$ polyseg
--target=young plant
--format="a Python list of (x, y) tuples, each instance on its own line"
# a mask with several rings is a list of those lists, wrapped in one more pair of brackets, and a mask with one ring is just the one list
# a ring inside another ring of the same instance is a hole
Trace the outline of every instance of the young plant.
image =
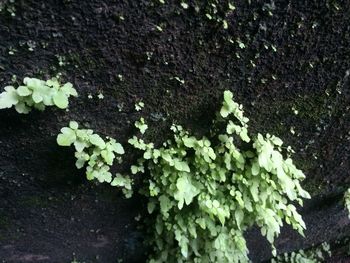
[(279, 234), (284, 221), (289, 224), (302, 235), (305, 225), (293, 202), (303, 203), (302, 198), (310, 198), (309, 194), (301, 188), (300, 183), (305, 177), (301, 170), (297, 169), (293, 162), (282, 149), (282, 140), (270, 134), (251, 136), (248, 131), (248, 119), (243, 114), (242, 106), (234, 102), (231, 91), (225, 91), (223, 105), (209, 137), (196, 138), (180, 126), (172, 126), (174, 137), (159, 148), (155, 148), (152, 142), (147, 144), (142, 140), (134, 137), (128, 142), (143, 152), (143, 156), (132, 170), (134, 174), (146, 169), (151, 173), (148, 187), (142, 192), (149, 197), (148, 209), (149, 213), (155, 213), (155, 222), (150, 243), (154, 250), (149, 262), (153, 263), (192, 262), (248, 262), (248, 248), (243, 234), (249, 227), (256, 225), (260, 227), (262, 235), (271, 243), (274, 256), (276, 251), (273, 245), (275, 239)]
[(25, 85), (20, 86), (16, 89), (12, 86), (4, 87), (5, 91), (0, 94), (0, 109), (10, 108), (15, 105), (16, 112), (26, 114), (30, 112), (32, 108), (39, 109), (37, 110), (43, 111), (46, 106), (56, 106), (61, 109), (67, 109), (69, 102), (68, 100), (70, 96), (78, 97), (78, 95), (72, 84), (68, 83), (61, 85), (56, 78), (45, 81), (39, 79), (33, 78), (24, 78), (23, 83)]
[(123, 187), (123, 191), (126, 197), (131, 197), (132, 193), (132, 189), (131, 188), (132, 182), (130, 178), (125, 176), (124, 177), (118, 174), (113, 178), (110, 168), (113, 164), (115, 159), (121, 160), (119, 156), (124, 154), (124, 147), (114, 139), (107, 136), (107, 141), (103, 140), (99, 135), (94, 133), (92, 129), (79, 129), (78, 123), (74, 121), (70, 121), (69, 126), (61, 129), (61, 133), (57, 137), (57, 143), (61, 146), (69, 146), (74, 145), (76, 152), (75, 151), (76, 163), (76, 167), (81, 170), (86, 164), (86, 175), (88, 180), (97, 179), (100, 183), (105, 182), (109, 183), (113, 186), (118, 186)]

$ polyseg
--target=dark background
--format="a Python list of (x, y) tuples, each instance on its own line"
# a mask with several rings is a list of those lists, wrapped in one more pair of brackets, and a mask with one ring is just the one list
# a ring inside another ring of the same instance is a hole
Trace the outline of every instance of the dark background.
[[(4, 262), (71, 262), (74, 256), (80, 261), (111, 263), (121, 259), (125, 262), (145, 262), (142, 232), (134, 218), (144, 214), (145, 200), (137, 196), (129, 200), (123, 199), (120, 191), (107, 185), (95, 185), (85, 180), (83, 171), (75, 170), (73, 149), (58, 147), (54, 139), (62, 126), (66, 126), (70, 120), (76, 120), (100, 134), (110, 136), (125, 144), (133, 129), (133, 122), (143, 115), (149, 123), (148, 139), (159, 143), (168, 137), (168, 126), (175, 121), (198, 134), (207, 132), (215, 111), (219, 109), (224, 89), (232, 90), (236, 100), (244, 105), (253, 132), (276, 134), (295, 149), (295, 163), (306, 172), (305, 188), (312, 193), (313, 199), (307, 202), (302, 212), (308, 228), (304, 239), (286, 227), (276, 244), (280, 253), (308, 247), (327, 241), (332, 244), (333, 256), (328, 262), (347, 262), (348, 245), (346, 241), (350, 233), (350, 221), (344, 208), (343, 193), (350, 185), (350, 102), (349, 76), (350, 72), (350, 1), (317, 0), (309, 1), (232, 1), (237, 10), (227, 11), (227, 1), (219, 1), (216, 17), (226, 17), (229, 26), (226, 31), (221, 24), (206, 18), (205, 13), (212, 13), (210, 5), (213, 1), (189, 1), (189, 9), (182, 8), (179, 1), (166, 0), (164, 5), (158, 1), (92, 0), (17, 0), (13, 3), (1, 0), (5, 7), (0, 14), (0, 73), (1, 89), (8, 84), (20, 83), (25, 76), (47, 79), (61, 72), (63, 80), (72, 82), (80, 94), (79, 98), (71, 100), (68, 112), (49, 107), (43, 112), (34, 111), (27, 115), (17, 114), (13, 109), (0, 111), (0, 259)], [(255, 229), (247, 233), (251, 257), (256, 263), (270, 258), (270, 247)], [(135, 112), (134, 104), (141, 100), (145, 103), (144, 111)], [(137, 175), (136, 188), (142, 183), (142, 175)], [(130, 153), (126, 165), (136, 158)], [(96, 97), (100, 92), (105, 96), (102, 101)]]

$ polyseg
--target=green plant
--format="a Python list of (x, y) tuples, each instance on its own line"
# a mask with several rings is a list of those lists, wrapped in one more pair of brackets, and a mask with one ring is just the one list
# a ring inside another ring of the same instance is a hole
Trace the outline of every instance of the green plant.
[(78, 97), (78, 95), (72, 84), (68, 83), (61, 85), (56, 78), (45, 81), (39, 79), (33, 78), (24, 78), (23, 83), (25, 85), (20, 86), (16, 89), (12, 86), (5, 87), (5, 91), (0, 94), (0, 109), (9, 108), (15, 106), (16, 111), (19, 113), (23, 113), (25, 114), (30, 112), (32, 107), (41, 111), (43, 111), (46, 106), (52, 106), (54, 105), (61, 109), (67, 109), (69, 102), (68, 100), (70, 96)]
[(15, 0), (4, 0), (0, 2), (0, 13), (4, 11), (7, 11), (12, 17), (16, 16), (15, 12), (16, 12), (15, 4)]
[(243, 233), (254, 224), (260, 227), (262, 233), (272, 245), (273, 254), (277, 254), (273, 245), (275, 237), (279, 235), (284, 220), (302, 235), (305, 225), (299, 213), (291, 202), (295, 201), (302, 205), (302, 198), (310, 198), (309, 194), (300, 187), (300, 182), (305, 177), (301, 170), (297, 169), (289, 156), (290, 152), (283, 148), (281, 139), (270, 135), (251, 136), (248, 132), (248, 118), (244, 117), (242, 106), (234, 102), (232, 92), (225, 91), (223, 105), (213, 125), (210, 136), (198, 139), (180, 126), (172, 126), (174, 137), (163, 144), (161, 148), (156, 148), (153, 143), (147, 143), (135, 136), (129, 140), (130, 144), (143, 152), (143, 157), (132, 168), (132, 173), (143, 172), (146, 168), (150, 174), (149, 185), (142, 193), (149, 197), (148, 209), (149, 213), (156, 213), (152, 239), (150, 243), (154, 250), (149, 262), (248, 262), (248, 251)]
[(296, 252), (288, 253), (286, 253), (275, 258), (271, 260), (271, 263), (314, 263), (325, 262), (325, 258), (331, 256), (331, 254), (330, 245), (325, 242), (320, 245), (314, 248), (307, 250), (300, 250)]
[(75, 148), (76, 166), (79, 169), (83, 168), (87, 163), (86, 170), (86, 175), (88, 180), (97, 179), (100, 183), (105, 182), (109, 183), (113, 186), (118, 186), (123, 187), (123, 191), (126, 197), (131, 197), (132, 193), (131, 184), (133, 183), (129, 177), (118, 174), (113, 178), (110, 168), (113, 164), (115, 159), (121, 160), (121, 158), (115, 155), (124, 155), (124, 147), (114, 139), (107, 136), (107, 141), (104, 141), (99, 135), (94, 133), (92, 129), (79, 129), (78, 123), (74, 121), (70, 121), (69, 126), (61, 129), (61, 133), (57, 137), (57, 143), (61, 146), (69, 146), (74, 145)]

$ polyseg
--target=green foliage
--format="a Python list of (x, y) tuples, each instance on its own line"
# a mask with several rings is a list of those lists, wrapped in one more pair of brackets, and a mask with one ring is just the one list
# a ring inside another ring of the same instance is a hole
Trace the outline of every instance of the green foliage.
[(323, 243), (319, 246), (312, 249), (306, 250), (308, 251), (302, 250), (298, 250), (300, 251), (290, 253), (286, 253), (275, 258), (271, 260), (271, 263), (314, 263), (325, 262), (325, 258), (331, 256), (330, 246), (327, 242)]
[(262, 235), (270, 242), (275, 253), (273, 242), (279, 234), (284, 220), (302, 235), (305, 225), (293, 202), (297, 202), (302, 206), (302, 198), (310, 198), (309, 194), (299, 185), (305, 176), (293, 163), (288, 152), (282, 151), (282, 140), (270, 134), (251, 136), (248, 132), (248, 119), (243, 114), (242, 105), (235, 103), (231, 92), (225, 91), (223, 105), (217, 118), (214, 122), (210, 137), (196, 138), (180, 126), (171, 126), (175, 138), (164, 143), (162, 147), (156, 149), (152, 143), (147, 143), (135, 136), (128, 142), (143, 152), (143, 157), (132, 168), (132, 173), (143, 172), (145, 167), (150, 171), (149, 187), (142, 192), (149, 197), (148, 212), (157, 214), (151, 243), (155, 250), (149, 262), (248, 262), (248, 251), (243, 233), (254, 224), (260, 227)]
[(76, 91), (73, 87), (71, 83), (67, 83), (62, 86), (55, 77), (46, 81), (34, 78), (24, 78), (23, 82), (24, 84), (23, 86), (19, 86), (16, 90), (13, 86), (4, 87), (5, 91), (0, 94), (0, 109), (10, 108), (14, 105), (17, 112), (26, 114), (30, 112), (32, 108), (39, 109), (37, 110), (43, 111), (46, 106), (52, 106), (54, 105), (61, 109), (67, 109), (69, 102), (68, 100), (70, 96), (78, 97), (78, 95)]
[(2, 0), (0, 3), (0, 13), (4, 12), (2, 11), (7, 11), (7, 13), (9, 13), (12, 17), (16, 16), (15, 12), (16, 12), (15, 4), (15, 0)]
[(70, 121), (69, 126), (61, 129), (61, 133), (57, 137), (57, 143), (61, 146), (69, 146), (74, 145), (76, 152), (75, 151), (76, 163), (76, 167), (81, 170), (86, 164), (86, 175), (88, 180), (97, 179), (100, 183), (105, 182), (109, 183), (113, 186), (118, 186), (123, 187), (123, 191), (126, 197), (131, 197), (132, 193), (132, 189), (131, 188), (132, 182), (129, 177), (118, 174), (113, 178), (110, 168), (113, 164), (115, 159), (121, 160), (119, 156), (124, 154), (124, 147), (114, 139), (107, 136), (107, 141), (103, 140), (99, 135), (94, 133), (92, 129), (79, 129), (78, 123), (74, 121)]
[(148, 128), (148, 126), (145, 122), (144, 118), (140, 118), (140, 120), (135, 122), (135, 127), (138, 128), (141, 133), (144, 134), (145, 132)]
[(348, 216), (350, 220), (350, 187), (345, 193), (344, 197), (345, 201), (345, 205), (348, 211), (349, 215)]

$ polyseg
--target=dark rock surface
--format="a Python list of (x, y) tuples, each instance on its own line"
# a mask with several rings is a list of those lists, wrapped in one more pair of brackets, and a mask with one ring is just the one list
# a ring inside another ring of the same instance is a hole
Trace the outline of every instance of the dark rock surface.
[[(15, 74), (19, 83), (25, 76), (48, 78), (61, 72), (64, 80), (73, 82), (80, 96), (72, 101), (68, 112), (50, 108), (43, 112), (20, 115), (13, 110), (0, 110), (0, 259), (4, 262), (71, 262), (74, 252), (78, 261), (111, 263), (123, 258), (125, 262), (145, 262), (142, 235), (134, 218), (143, 213), (146, 201), (137, 196), (130, 200), (124, 200), (120, 192), (107, 186), (91, 184), (85, 180), (82, 172), (75, 169), (73, 151), (56, 146), (55, 137), (61, 128), (74, 119), (102, 134), (111, 136), (125, 143), (132, 130), (132, 123), (142, 115), (148, 120), (150, 128), (149, 139), (160, 143), (168, 134), (168, 125), (175, 121), (199, 133), (206, 132), (214, 113), (218, 109), (223, 91), (228, 88), (234, 92), (236, 100), (244, 104), (254, 132), (268, 132), (279, 136), (296, 150), (295, 161), (308, 175), (304, 186), (315, 196), (302, 211), (308, 228), (305, 240), (286, 227), (276, 243), (280, 253), (316, 245), (324, 241), (332, 242), (350, 235), (350, 226), (342, 199), (343, 193), (350, 185), (350, 90), (349, 86), (350, 62), (350, 3), (346, 1), (320, 0), (302, 1), (234, 1), (237, 10), (227, 13), (228, 29), (206, 18), (211, 1), (189, 1), (189, 9), (182, 8), (179, 1), (172, 1), (118, 0), (16, 0), (14, 4), (7, 1), (6, 6), (14, 9), (15, 17), (6, 9), (0, 12), (0, 75), (1, 87), (8, 85)], [(256, 230), (247, 233), (252, 258), (256, 263), (270, 258), (270, 249)], [(335, 251), (335, 262), (347, 262), (347, 250)], [(134, 111), (134, 103), (141, 100), (146, 104), (142, 112)], [(219, 1), (218, 16), (223, 16), (227, 1)], [(100, 92), (105, 96), (102, 101), (96, 97)], [(137, 185), (143, 180), (137, 177)]]

